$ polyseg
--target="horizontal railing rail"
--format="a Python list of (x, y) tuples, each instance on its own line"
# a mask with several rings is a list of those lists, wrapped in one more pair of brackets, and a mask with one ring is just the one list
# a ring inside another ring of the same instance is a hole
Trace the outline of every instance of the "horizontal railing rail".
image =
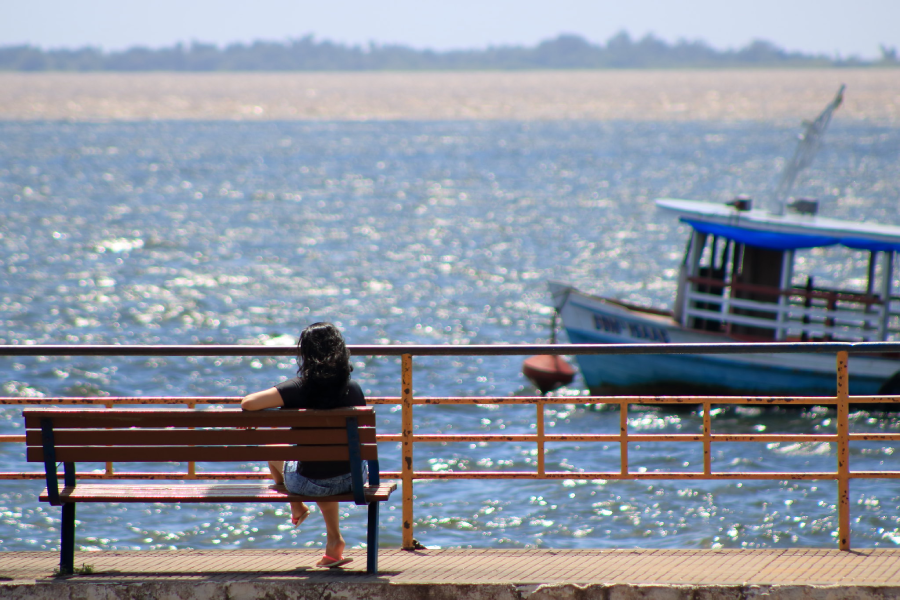
[[(875, 441), (900, 441), (900, 433), (849, 433), (849, 406), (854, 403), (899, 404), (900, 396), (849, 396), (848, 356), (855, 354), (900, 354), (900, 342), (801, 342), (789, 343), (562, 345), (453, 345), (349, 346), (354, 356), (399, 356), (401, 360), (401, 396), (367, 398), (367, 403), (401, 405), (401, 433), (378, 434), (378, 441), (401, 443), (400, 472), (383, 472), (382, 477), (402, 480), (403, 548), (413, 548), (414, 480), (447, 479), (698, 480), (832, 480), (838, 483), (838, 535), (840, 549), (850, 550), (850, 510), (849, 483), (851, 479), (900, 479), (900, 471), (850, 471), (849, 450), (850, 442)], [(834, 396), (774, 397), (702, 396), (418, 397), (412, 392), (413, 356), (441, 356), (629, 354), (753, 354), (757, 353), (823, 353), (836, 355), (836, 392)], [(825, 442), (837, 445), (837, 463), (834, 471), (808, 472), (779, 471), (749, 472), (713, 471), (711, 445), (731, 442)], [(833, 405), (836, 409), (836, 433), (794, 434), (725, 434), (712, 432), (712, 405), (729, 405)], [(413, 407), (419, 405), (466, 405), (534, 405), (536, 410), (533, 434), (414, 434)], [(534, 443), (537, 450), (534, 471), (416, 471), (413, 465), (414, 445), (452, 442)], [(0, 345), (0, 356), (294, 356), (295, 346), (140, 346)], [(602, 404), (619, 406), (619, 432), (610, 434), (549, 434), (544, 430), (545, 406), (556, 404)], [(703, 445), (703, 471), (650, 472), (629, 469), (628, 444), (635, 442), (673, 442), (698, 443)], [(629, 405), (700, 405), (703, 417), (702, 432), (694, 434), (665, 434), (629, 433), (627, 416)], [(548, 471), (545, 467), (546, 444), (577, 441), (619, 444), (619, 470), (590, 472)], [(240, 397), (211, 396), (207, 397), (90, 397), (0, 398), (0, 405), (96, 405), (108, 407), (126, 405), (226, 405), (240, 403)], [(107, 463), (105, 471), (83, 474), (90, 479), (264, 479), (269, 474), (257, 472), (198, 472), (194, 464), (189, 462), (187, 472), (115, 472), (113, 463)], [(0, 479), (43, 479), (44, 472), (34, 473), (0, 473)], [(3, 435), (0, 442), (23, 443), (25, 436)]]
[[(809, 353), (832, 354), (843, 351), (849, 354), (900, 353), (900, 342), (755, 342), (749, 343), (584, 344), (408, 345), (347, 345), (353, 356), (523, 356), (539, 354), (562, 355), (604, 355), (625, 354), (636, 355), (669, 354), (772, 354)], [(15, 345), (0, 345), (0, 356), (186, 356), (205, 357), (228, 356), (267, 356), (296, 357), (297, 348), (292, 345), (145, 345)]]

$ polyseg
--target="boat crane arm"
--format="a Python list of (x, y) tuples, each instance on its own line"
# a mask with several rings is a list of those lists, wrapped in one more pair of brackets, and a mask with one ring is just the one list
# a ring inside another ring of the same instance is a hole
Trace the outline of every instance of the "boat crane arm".
[(831, 120), (833, 112), (839, 107), (842, 102), (845, 85), (842, 84), (833, 100), (813, 122), (804, 121), (804, 131), (799, 137), (799, 143), (791, 160), (786, 164), (774, 193), (778, 214), (783, 214), (785, 204), (799, 172), (809, 166), (817, 153), (821, 143), (821, 139)]

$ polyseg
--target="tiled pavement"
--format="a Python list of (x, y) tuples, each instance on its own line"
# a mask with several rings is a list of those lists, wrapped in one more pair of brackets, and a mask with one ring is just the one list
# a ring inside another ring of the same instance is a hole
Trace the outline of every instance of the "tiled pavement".
[[(705, 550), (549, 550), (446, 549), (409, 551), (383, 548), (379, 556), (379, 576), (365, 575), (365, 550), (347, 552), (356, 559), (344, 569), (324, 570), (311, 568), (321, 553), (309, 550), (201, 550), (76, 552), (76, 566), (91, 565), (95, 573), (75, 576), (79, 582), (148, 581), (173, 582), (274, 582), (378, 581), (401, 584), (422, 583), (486, 584), (601, 583), (700, 585), (807, 585), (900, 586), (900, 549), (874, 549), (845, 552), (829, 549)], [(49, 580), (60, 559), (56, 552), (0, 552), (0, 581)]]

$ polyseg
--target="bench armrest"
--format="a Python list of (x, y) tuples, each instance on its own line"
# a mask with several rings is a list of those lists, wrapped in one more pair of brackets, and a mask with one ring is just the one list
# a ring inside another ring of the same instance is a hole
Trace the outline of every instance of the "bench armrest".
[(364, 487), (365, 483), (363, 479), (358, 422), (356, 418), (347, 418), (346, 423), (349, 455), (351, 466), (351, 473), (352, 491), (354, 496), (354, 500), (357, 505), (367, 505), (364, 492)]

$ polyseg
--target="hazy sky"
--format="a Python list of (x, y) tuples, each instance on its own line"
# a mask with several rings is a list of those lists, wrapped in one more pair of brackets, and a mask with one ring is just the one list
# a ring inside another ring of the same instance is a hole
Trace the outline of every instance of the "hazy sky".
[(139, 45), (158, 47), (181, 42), (201, 41), (219, 44), (259, 40), (280, 41), (312, 34), (317, 38), (352, 44), (393, 43), (440, 50), (516, 44), (531, 45), (562, 33), (576, 33), (595, 43), (605, 42), (621, 29), (638, 39), (649, 32), (671, 43), (679, 39), (702, 40), (719, 49), (742, 47), (753, 39), (764, 39), (788, 50), (867, 58), (879, 57), (879, 44), (900, 48), (900, 0), (313, 0), (0, 0), (0, 46), (28, 43), (46, 48), (72, 48), (90, 45), (112, 50)]

